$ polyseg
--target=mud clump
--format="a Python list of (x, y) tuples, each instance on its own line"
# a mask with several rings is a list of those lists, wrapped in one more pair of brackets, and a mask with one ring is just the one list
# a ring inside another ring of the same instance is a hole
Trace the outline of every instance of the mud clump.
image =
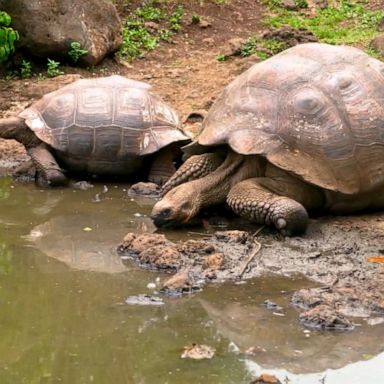
[(160, 195), (160, 188), (157, 184), (149, 182), (139, 182), (137, 183), (132, 185), (127, 192), (128, 196), (134, 197), (136, 196), (140, 196), (159, 197)]
[(138, 260), (141, 265), (148, 266), (148, 268), (158, 270), (176, 270), (180, 268), (181, 262), (181, 254), (174, 245), (168, 245), (160, 244), (146, 249), (140, 252), (138, 256)]
[(299, 315), (299, 320), (301, 324), (310, 329), (319, 330), (336, 330), (340, 331), (353, 330), (355, 325), (344, 316), (340, 312), (329, 306), (323, 304), (315, 307), (304, 312)]
[(294, 28), (289, 26), (285, 26), (278, 29), (274, 29), (270, 31), (264, 33), (262, 36), (263, 39), (269, 39), (278, 41), (284, 43), (285, 48), (289, 48), (299, 44), (307, 43), (312, 42), (318, 42), (318, 38), (310, 31), (304, 28)]
[(206, 284), (245, 280), (271, 273), (288, 276), (300, 273), (313, 281), (313, 288), (301, 289), (292, 295), (292, 303), (303, 311), (300, 321), (303, 326), (313, 329), (340, 330), (348, 330), (353, 328), (352, 318), (360, 317), (373, 324), (384, 314), (384, 271), (381, 263), (371, 261), (375, 255), (382, 255), (384, 251), (382, 246), (384, 239), (384, 221), (380, 214), (367, 216), (311, 219), (307, 233), (300, 237), (286, 238), (266, 227), (256, 236), (251, 235), (258, 228), (253, 228), (248, 231), (236, 230), (218, 231), (201, 238), (177, 242), (169, 241), (163, 234), (140, 234), (128, 233), (118, 248), (118, 253), (124, 258), (132, 260), (142, 267), (176, 274), (163, 284), (161, 293), (167, 295), (180, 295), (193, 293), (203, 288)]
[(384, 275), (379, 275), (370, 281), (364, 281), (357, 284), (341, 282), (333, 286), (329, 286), (314, 288), (302, 289), (294, 293), (292, 299), (292, 303), (296, 306), (303, 309), (310, 309), (322, 306), (326, 306), (339, 312), (342, 316), (361, 317), (368, 317), (371, 315), (384, 315)]

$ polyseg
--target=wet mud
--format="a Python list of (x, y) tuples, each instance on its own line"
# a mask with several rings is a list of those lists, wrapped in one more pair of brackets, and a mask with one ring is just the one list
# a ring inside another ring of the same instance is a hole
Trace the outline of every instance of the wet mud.
[(371, 262), (373, 255), (384, 255), (384, 218), (378, 214), (351, 217), (323, 218), (312, 221), (305, 236), (289, 238), (281, 235), (265, 227), (255, 236), (256, 228), (251, 231), (230, 230), (211, 233), (197, 240), (171, 241), (163, 234), (140, 234), (128, 233), (118, 248), (118, 254), (128, 260), (132, 260), (143, 268), (170, 273), (171, 277), (163, 282), (160, 292), (167, 295), (177, 295), (188, 294), (199, 291), (208, 283), (222, 283), (229, 280), (240, 283), (244, 280), (268, 274), (291, 276), (301, 274), (313, 281), (313, 287), (300, 290), (293, 294), (291, 304), (300, 309), (299, 320), (302, 325), (310, 329), (329, 330), (352, 330), (361, 320), (374, 324), (384, 322), (384, 265), (379, 262)]

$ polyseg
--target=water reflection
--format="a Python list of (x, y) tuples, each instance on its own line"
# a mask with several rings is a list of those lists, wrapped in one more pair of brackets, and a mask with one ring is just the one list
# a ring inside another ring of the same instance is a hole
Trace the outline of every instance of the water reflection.
[[(281, 379), (290, 374), (294, 383), (310, 383), (319, 377), (310, 372), (328, 373), (330, 368), (339, 369), (333, 372), (349, 372), (350, 363), (369, 358), (383, 351), (382, 338), (383, 326), (361, 326), (351, 333), (311, 333), (308, 338), (297, 322), (297, 312), (288, 305), (290, 291), (312, 284), (302, 279), (271, 278), (259, 279), (240, 286), (232, 284), (208, 287), (200, 294), (180, 299), (165, 299), (165, 305), (158, 307), (137, 307), (123, 304), (128, 296), (151, 292), (147, 287), (148, 283), (168, 276), (140, 270), (134, 265), (124, 267), (113, 250), (127, 232), (154, 231), (153, 223), (148, 218), (153, 200), (127, 197), (125, 185), (97, 185), (89, 190), (38, 190), (32, 185), (14, 185), (9, 180), (2, 186), (7, 192), (0, 197), (0, 324), (2, 335), (0, 342), (0, 384), (31, 383), (66, 383), (128, 384), (178, 383), (249, 384), (253, 372), (277, 369)], [(184, 346), (193, 342), (207, 344), (216, 348), (217, 354), (212, 360), (198, 362), (179, 358)], [(360, 364), (361, 372), (355, 373), (360, 383), (370, 376), (371, 363), (382, 364), (382, 354)], [(284, 317), (277, 316), (262, 306), (264, 299), (271, 299), (283, 307)], [(234, 351), (234, 345), (242, 352), (255, 345), (266, 350), (251, 357)], [(171, 232), (172, 240), (190, 237), (186, 231)], [(346, 378), (337, 384), (352, 384)]]

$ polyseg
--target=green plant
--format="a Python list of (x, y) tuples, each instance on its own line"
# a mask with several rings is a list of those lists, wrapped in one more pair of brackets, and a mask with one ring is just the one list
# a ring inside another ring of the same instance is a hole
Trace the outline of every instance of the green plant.
[(17, 31), (10, 27), (11, 22), (11, 18), (6, 12), (0, 11), (0, 63), (3, 63), (7, 61), (12, 53), (13, 53), (15, 49), (14, 45), (17, 40), (19, 40), (19, 35)]
[(184, 14), (184, 9), (182, 5), (180, 5), (176, 7), (176, 8), (169, 17), (170, 29), (177, 32), (178, 31), (181, 29), (181, 21)]
[[(174, 33), (181, 29), (181, 20), (184, 13), (183, 7), (179, 6), (174, 9), (166, 6), (166, 2), (150, 1), (144, 5), (136, 9), (129, 18), (124, 21), (123, 28), (123, 43), (118, 55), (131, 61), (139, 57), (143, 57), (147, 51), (155, 49), (161, 40), (170, 42)], [(157, 22), (158, 26), (153, 27), (153, 22)]]
[(201, 20), (201, 16), (195, 13), (194, 13), (191, 18), (192, 23), (195, 24), (199, 24), (200, 20)]
[(216, 60), (220, 62), (222, 62), (226, 60), (226, 56), (223, 54), (219, 54), (216, 56)]
[(310, 16), (301, 11), (290, 11), (278, 8), (269, 3), (274, 15), (266, 18), (265, 23), (269, 26), (278, 28), (285, 25), (289, 25), (294, 28), (304, 28), (309, 30), (322, 42), (333, 44), (354, 44), (359, 43), (360, 46), (367, 46), (369, 41), (378, 34), (377, 27), (379, 21), (384, 15), (384, 10), (374, 10), (366, 9), (366, 1), (340, 0), (337, 6), (332, 6), (322, 9), (317, 9), (315, 16)]
[(76, 63), (80, 58), (88, 53), (88, 50), (82, 48), (80, 43), (76, 41), (72, 41), (70, 45), (70, 49), (68, 52), (68, 54), (71, 58), (74, 63)]
[(297, 7), (302, 9), (304, 8), (308, 8), (308, 5), (307, 0), (294, 0), (295, 3)]
[(21, 64), (20, 71), (20, 75), (22, 79), (28, 78), (32, 76), (32, 65), (29, 61), (23, 60)]
[(51, 59), (48, 58), (47, 67), (47, 73), (49, 77), (53, 77), (58, 76), (64, 74), (64, 72), (63, 72), (59, 69), (60, 63)]
[(280, 52), (287, 48), (286, 44), (284, 42), (273, 39), (259, 39), (255, 37), (249, 37), (244, 44), (241, 49), (240, 53), (243, 57), (252, 55), (254, 54), (262, 60), (264, 60), (271, 56)]
[(145, 20), (152, 21), (157, 21), (162, 19), (167, 16), (164, 10), (164, 9), (153, 6), (155, 5), (150, 3), (136, 9), (135, 14), (139, 17)]

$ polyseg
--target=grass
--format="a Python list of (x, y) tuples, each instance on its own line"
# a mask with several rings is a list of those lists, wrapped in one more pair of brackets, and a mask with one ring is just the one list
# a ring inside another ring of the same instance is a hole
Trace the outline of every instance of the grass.
[(289, 11), (281, 8), (277, 5), (276, 0), (270, 0), (269, 5), (274, 15), (267, 17), (264, 21), (268, 26), (277, 28), (286, 25), (296, 28), (305, 28), (309, 30), (322, 42), (332, 44), (339, 44), (356, 45), (365, 48), (367, 48), (370, 41), (378, 34), (377, 27), (379, 21), (384, 15), (384, 10), (380, 10), (374, 11), (367, 9), (367, 3), (361, 1), (343, 0), (339, 2), (338, 6), (329, 7), (322, 9), (317, 9), (315, 15), (311, 16), (304, 11)]
[(123, 59), (130, 61), (144, 56), (146, 52), (155, 49), (162, 40), (170, 42), (174, 34), (181, 30), (182, 18), (184, 14), (184, 9), (181, 5), (175, 6), (166, 3), (153, 0), (138, 8), (124, 21), (123, 28), (123, 44), (119, 52), (119, 56)]
[(241, 56), (246, 57), (254, 54), (262, 60), (264, 60), (271, 56), (276, 54), (282, 51), (287, 48), (286, 44), (284, 42), (273, 39), (262, 39), (255, 37), (249, 37), (242, 47), (241, 52)]

